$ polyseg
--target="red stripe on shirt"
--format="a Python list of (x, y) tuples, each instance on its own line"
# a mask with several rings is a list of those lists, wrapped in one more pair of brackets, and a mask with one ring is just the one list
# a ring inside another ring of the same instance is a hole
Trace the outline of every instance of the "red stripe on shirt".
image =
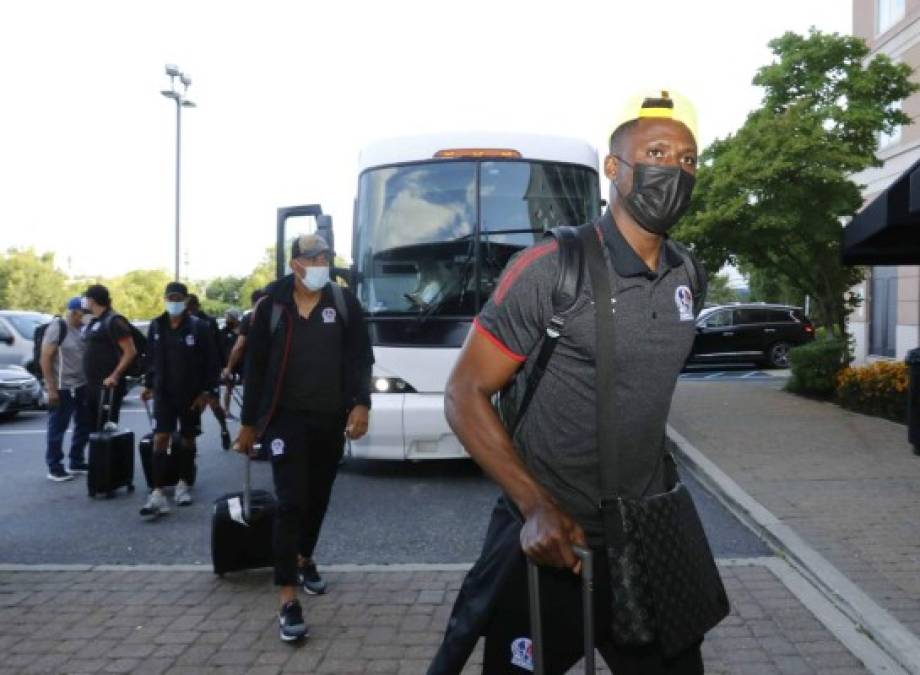
[(518, 354), (513, 351), (505, 345), (494, 335), (485, 328), (479, 321), (478, 317), (473, 322), (474, 328), (507, 356), (518, 363), (522, 363), (526, 361), (526, 357)]
[(534, 247), (521, 254), (506, 271), (496, 290), (492, 296), (496, 305), (500, 305), (518, 277), (534, 262), (544, 256), (558, 249), (558, 243), (554, 240)]

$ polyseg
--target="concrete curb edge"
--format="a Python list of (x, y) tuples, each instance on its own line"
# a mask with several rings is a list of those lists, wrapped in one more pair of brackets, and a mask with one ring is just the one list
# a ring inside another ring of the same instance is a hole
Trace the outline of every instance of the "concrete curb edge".
[(913, 675), (920, 675), (920, 640), (887, 611), (879, 605), (801, 538), (798, 534), (759, 503), (669, 424), (666, 433), (676, 449), (675, 458), (683, 465), (731, 512), (753, 531), (824, 595), (827, 600), (857, 625), (859, 629), (875, 642), (904, 669)]

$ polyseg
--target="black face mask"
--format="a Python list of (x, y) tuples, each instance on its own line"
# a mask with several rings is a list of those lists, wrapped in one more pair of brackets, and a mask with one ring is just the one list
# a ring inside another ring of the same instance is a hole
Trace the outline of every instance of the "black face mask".
[(626, 210), (641, 227), (654, 234), (661, 236), (677, 223), (688, 208), (696, 178), (677, 166), (662, 166), (639, 163), (633, 165), (619, 157), (620, 161), (633, 169), (633, 183), (631, 191), (624, 197), (621, 193)]

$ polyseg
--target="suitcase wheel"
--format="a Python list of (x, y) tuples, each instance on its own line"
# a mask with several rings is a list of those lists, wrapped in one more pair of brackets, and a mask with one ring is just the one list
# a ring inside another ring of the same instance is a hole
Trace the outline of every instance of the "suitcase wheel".
[(93, 490), (89, 490), (88, 494), (90, 498), (94, 498), (96, 494), (97, 493)]
[(115, 493), (114, 491), (110, 491), (105, 494), (105, 498), (108, 499), (112, 499), (115, 497)]

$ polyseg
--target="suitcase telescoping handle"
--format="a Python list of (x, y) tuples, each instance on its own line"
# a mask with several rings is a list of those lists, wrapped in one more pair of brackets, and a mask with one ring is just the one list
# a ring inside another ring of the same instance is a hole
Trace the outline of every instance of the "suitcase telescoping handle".
[[(243, 504), (243, 513), (244, 519), (248, 523), (250, 519), (251, 509), (251, 458), (249, 454), (245, 452), (244, 467)], [(258, 443), (253, 446), (253, 450), (260, 451), (262, 445)]]
[(152, 432), (155, 428), (153, 415), (151, 411), (149, 401), (142, 398), (143, 403)]
[(97, 420), (97, 429), (102, 430), (103, 428), (103, 422), (102, 420), (104, 410), (106, 415), (105, 423), (108, 424), (111, 420), (112, 410), (114, 399), (114, 388), (107, 387), (103, 387), (101, 403), (98, 409)]
[[(581, 562), (585, 673), (595, 674), (593, 590), (594, 581), (593, 554), (589, 549), (577, 545), (572, 547)], [(533, 663), (533, 671), (535, 675), (544, 675), (542, 621), (540, 609), (539, 570), (537, 566), (531, 559), (527, 557), (527, 565)]]

